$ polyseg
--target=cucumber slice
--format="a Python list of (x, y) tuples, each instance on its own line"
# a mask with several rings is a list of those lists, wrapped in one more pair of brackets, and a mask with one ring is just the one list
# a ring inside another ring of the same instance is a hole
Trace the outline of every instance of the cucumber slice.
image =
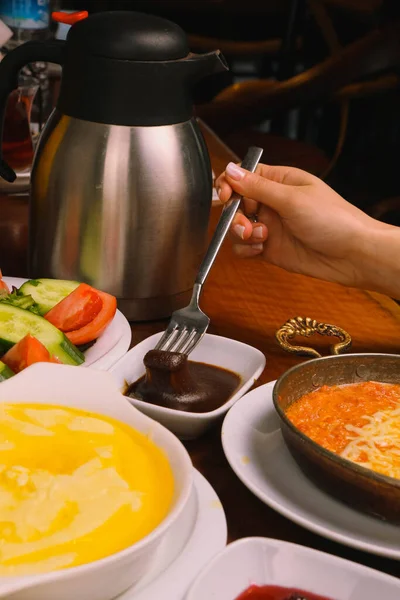
[(4, 303), (0, 303), (0, 351), (6, 351), (29, 333), (43, 343), (52, 356), (54, 356), (64, 364), (77, 365), (84, 363), (84, 355), (69, 341), (65, 335), (44, 318), (29, 311)]
[(62, 300), (72, 292), (79, 286), (79, 282), (66, 280), (48, 279), (36, 279), (34, 280), (29, 280), (22, 285), (19, 290), (23, 295), (30, 295), (37, 304), (41, 315), (44, 315), (52, 309), (56, 304)]
[(13, 371), (4, 363), (0, 361), (0, 382), (5, 380), (15, 375)]
[(23, 295), (19, 290), (15, 290), (10, 294), (4, 296), (0, 296), (0, 302), (3, 302), (21, 308), (25, 310), (29, 310), (34, 313), (39, 314), (39, 308), (30, 295)]

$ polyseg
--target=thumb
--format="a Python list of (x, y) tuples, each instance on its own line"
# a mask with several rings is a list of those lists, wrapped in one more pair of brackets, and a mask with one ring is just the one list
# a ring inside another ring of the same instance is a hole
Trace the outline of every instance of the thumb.
[[(269, 207), (279, 213), (292, 205), (293, 201), (293, 197), (290, 193), (292, 185), (280, 182), (286, 178), (284, 176), (287, 171), (287, 167), (275, 167), (268, 168), (263, 164), (262, 175), (250, 172), (233, 163), (229, 163), (226, 168), (225, 174), (225, 178), (234, 191), (241, 195), (256, 201)], [(278, 173), (279, 169), (282, 169), (282, 173)]]

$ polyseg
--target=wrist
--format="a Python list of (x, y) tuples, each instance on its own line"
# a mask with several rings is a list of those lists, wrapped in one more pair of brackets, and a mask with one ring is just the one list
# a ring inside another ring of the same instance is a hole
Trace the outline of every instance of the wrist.
[(370, 227), (364, 228), (362, 235), (358, 241), (356, 255), (356, 259), (354, 262), (358, 272), (359, 283), (358, 287), (386, 294), (400, 300), (400, 228), (385, 224), (371, 219)]

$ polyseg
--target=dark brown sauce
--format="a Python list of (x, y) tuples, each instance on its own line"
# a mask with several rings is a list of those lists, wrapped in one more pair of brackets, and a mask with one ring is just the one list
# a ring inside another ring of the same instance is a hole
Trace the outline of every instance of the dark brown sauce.
[(187, 360), (187, 356), (179, 353), (151, 350), (144, 356), (144, 363), (147, 373), (127, 388), (125, 395), (156, 405), (176, 410), (199, 413), (213, 411), (226, 403), (238, 387), (241, 381), (240, 375), (217, 366)]

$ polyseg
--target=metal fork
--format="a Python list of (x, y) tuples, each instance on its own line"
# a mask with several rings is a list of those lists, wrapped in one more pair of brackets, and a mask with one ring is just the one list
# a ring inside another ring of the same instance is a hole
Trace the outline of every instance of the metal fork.
[[(210, 322), (209, 318), (199, 307), (199, 300), (203, 285), (207, 277), (242, 199), (238, 194), (234, 193), (224, 208), (204, 258), (200, 266), (195, 282), (191, 299), (188, 306), (173, 313), (168, 326), (155, 348), (164, 351), (178, 352), (188, 355), (198, 344), (206, 332)], [(260, 148), (250, 146), (241, 165), (246, 170), (254, 172), (264, 151)]]

